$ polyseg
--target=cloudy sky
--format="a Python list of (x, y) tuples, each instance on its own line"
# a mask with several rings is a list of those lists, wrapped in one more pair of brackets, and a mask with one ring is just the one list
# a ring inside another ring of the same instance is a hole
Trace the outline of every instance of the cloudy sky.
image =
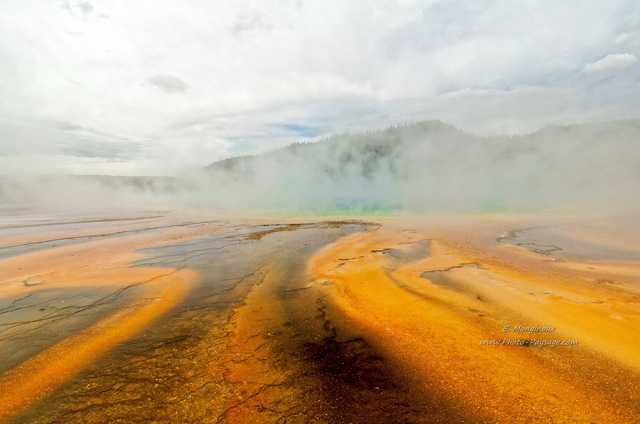
[(349, 130), (383, 127), (390, 124), (437, 118), (478, 134), (524, 133), (550, 124), (640, 117), (640, 3), (636, 0), (242, 0), (192, 0), (185, 2), (154, 0), (6, 0), (0, 2), (0, 174), (19, 172), (142, 175), (174, 175), (234, 155), (265, 151), (291, 142)]

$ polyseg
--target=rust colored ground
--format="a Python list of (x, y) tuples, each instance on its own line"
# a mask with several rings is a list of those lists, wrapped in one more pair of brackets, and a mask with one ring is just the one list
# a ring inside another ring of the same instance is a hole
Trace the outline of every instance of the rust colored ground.
[[(544, 256), (522, 246), (496, 240), (517, 228), (536, 228), (542, 218), (428, 218), (378, 219), (379, 226), (352, 221), (319, 222), (256, 218), (232, 223), (161, 217), (124, 221), (121, 228), (84, 229), (74, 235), (53, 226), (50, 233), (13, 236), (0, 243), (0, 248), (97, 235), (96, 239), (0, 258), (0, 299), (9, 304), (4, 315), (25, 313), (13, 303), (52, 291), (66, 297), (96, 290), (131, 289), (129, 295), (68, 327), (68, 335), (51, 337), (50, 343), (0, 376), (0, 420), (31, 422), (366, 423), (633, 423), (640, 414), (640, 261), (576, 259), (566, 245), (559, 256)], [(601, 243), (604, 250), (620, 247), (640, 252), (638, 239), (602, 223), (558, 226), (557, 233), (578, 243)], [(33, 309), (34, 319), (0, 327), (0, 342), (11, 347), (43, 325), (51, 325)], [(531, 345), (529, 340), (576, 340), (578, 345), (547, 347)], [(517, 327), (554, 327), (553, 332), (531, 334), (513, 330)], [(504, 339), (528, 341), (526, 345), (506, 345)], [(26, 328), (22, 334), (10, 329), (18, 324)], [(100, 236), (124, 230), (122, 237)], [(542, 225), (557, 225), (555, 217)], [(154, 246), (158, 251), (140, 251)]]
[[(181, 225), (164, 222), (160, 229), (169, 228), (152, 234), (140, 234), (113, 240), (102, 240), (35, 252), (8, 258), (1, 261), (0, 297), (23, 296), (39, 291), (69, 289), (88, 291), (95, 287), (126, 288), (141, 286), (137, 296), (130, 304), (122, 305), (116, 312), (103, 318), (84, 329), (51, 346), (3, 375), (0, 381), (0, 421), (25, 408), (54, 390), (95, 361), (99, 356), (123, 341), (130, 339), (185, 298), (197, 279), (197, 273), (192, 270), (169, 268), (131, 268), (130, 264), (143, 256), (135, 250), (169, 242), (189, 239), (202, 234), (214, 234), (225, 227), (205, 222), (205, 227), (186, 229), (184, 220)], [(69, 237), (68, 232), (49, 232), (27, 237), (6, 239), (14, 244), (40, 243), (44, 240)], [(140, 231), (147, 228), (133, 225), (126, 228), (127, 231)], [(108, 229), (102, 229), (98, 235), (114, 233)]]
[(128, 308), (112, 315), (98, 322), (76, 335), (70, 337), (32, 358), (5, 374), (0, 382), (0, 420), (15, 413), (39, 399), (73, 376), (95, 360), (100, 355), (122, 342), (134, 336), (149, 324), (168, 311), (186, 296), (195, 278), (194, 272), (184, 271), (168, 271), (166, 275), (152, 276), (146, 283), (144, 294), (145, 298), (136, 304), (135, 308)]
[[(391, 224), (377, 232), (352, 235), (317, 254), (311, 261), (312, 275), (318, 280), (330, 282), (329, 302), (337, 321), (343, 321), (373, 343), (394, 366), (398, 373), (405, 375), (428, 396), (439, 395), (475, 417), (478, 422), (630, 423), (637, 419), (640, 394), (640, 319), (637, 276), (640, 270), (637, 263), (592, 263), (587, 272), (574, 272), (577, 267), (589, 265), (575, 261), (557, 262), (509, 245), (498, 245), (486, 234), (497, 234), (500, 226), (490, 221), (448, 228), (417, 228), (406, 232)], [(497, 345), (493, 346), (480, 345), (482, 340), (544, 339), (577, 340), (579, 345), (548, 347)], [(414, 242), (426, 239), (430, 241), (430, 254), (418, 260), (402, 262), (392, 256), (394, 252), (410, 251)], [(536, 334), (503, 332), (506, 325), (557, 327), (554, 332)]]

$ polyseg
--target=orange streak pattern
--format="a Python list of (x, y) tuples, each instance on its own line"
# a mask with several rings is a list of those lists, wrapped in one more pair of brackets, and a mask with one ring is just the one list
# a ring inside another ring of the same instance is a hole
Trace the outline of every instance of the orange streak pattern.
[[(543, 417), (554, 423), (577, 422), (622, 423), (633, 422), (633, 411), (621, 409), (617, 401), (633, 402), (634, 390), (621, 387), (627, 381), (623, 378), (607, 390), (620, 390), (615, 397), (594, 383), (593, 370), (610, 367), (613, 375), (639, 377), (634, 362), (640, 355), (639, 346), (632, 341), (638, 334), (638, 308), (613, 305), (603, 312), (594, 305), (578, 305), (569, 300), (570, 293), (582, 293), (583, 298), (600, 297), (598, 290), (578, 283), (561, 272), (535, 277), (526, 275), (527, 271), (511, 272), (509, 266), (520, 265), (468, 248), (469, 239), (460, 245), (432, 239), (431, 255), (423, 259), (399, 265), (380, 251), (390, 248), (402, 250), (411, 242), (402, 232), (384, 229), (376, 233), (359, 234), (343, 239), (320, 252), (311, 260), (310, 267), (315, 280), (330, 282), (328, 292), (334, 317), (344, 321), (374, 345), (405, 375), (431, 397), (436, 396), (483, 421), (501, 423), (540, 422)], [(583, 341), (586, 346), (545, 348), (505, 346), (480, 346), (479, 341), (519, 336), (502, 334), (503, 325), (557, 325), (560, 334), (536, 335), (538, 339), (573, 338)], [(474, 262), (474, 266), (455, 268), (446, 271), (451, 286), (434, 284), (421, 276), (423, 271), (441, 270)], [(544, 289), (561, 291), (547, 301), (531, 294)], [(602, 314), (614, 310), (625, 316), (623, 320), (604, 319)], [(604, 344), (614, 339), (616, 335), (621, 336), (607, 353)], [(606, 380), (611, 376), (595, 375), (599, 379)], [(430, 232), (426, 231), (418, 235), (428, 238)], [(606, 340), (601, 343), (595, 341), (599, 336)], [(591, 374), (581, 369), (584, 364)]]
[(104, 353), (116, 345), (130, 338), (168, 311), (185, 297), (190, 290), (192, 282), (195, 278), (195, 272), (183, 270), (172, 272), (146, 283), (145, 299), (132, 307), (116, 313), (98, 322), (76, 335), (66, 339), (27, 361), (5, 374), (0, 382), (0, 419), (4, 419), (44, 396), (95, 360), (97, 356)]

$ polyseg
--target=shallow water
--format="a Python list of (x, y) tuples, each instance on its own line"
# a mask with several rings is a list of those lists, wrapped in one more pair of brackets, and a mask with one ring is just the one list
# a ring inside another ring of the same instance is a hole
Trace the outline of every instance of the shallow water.
[[(604, 243), (600, 241), (581, 238), (577, 233), (581, 227), (588, 228), (590, 223), (586, 223), (550, 225), (510, 230), (496, 239), (499, 243), (508, 243), (523, 247), (537, 254), (558, 258), (572, 258), (580, 260), (621, 261), (640, 261), (640, 250)], [(607, 231), (607, 222), (597, 221), (595, 223), (603, 227), (599, 231)], [(634, 220), (630, 220), (629, 225), (631, 229), (635, 229), (639, 224)], [(616, 227), (620, 225), (620, 220), (609, 222)], [(566, 230), (571, 230), (575, 234), (563, 234)]]

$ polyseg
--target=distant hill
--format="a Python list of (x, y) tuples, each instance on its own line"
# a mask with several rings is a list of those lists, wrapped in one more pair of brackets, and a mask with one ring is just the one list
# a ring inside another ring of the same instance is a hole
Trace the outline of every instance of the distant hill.
[(291, 164), (292, 160), (318, 165), (322, 175), (332, 179), (351, 178), (356, 175), (369, 180), (375, 179), (376, 171), (385, 170), (401, 175), (403, 153), (425, 145), (425, 141), (432, 144), (433, 148), (443, 153), (469, 147), (472, 143), (476, 143), (480, 139), (439, 121), (427, 121), (419, 123), (405, 125), (361, 133), (347, 133), (338, 135), (312, 143), (294, 143), (284, 148), (256, 156), (246, 156), (236, 157), (216, 162), (206, 167), (208, 171), (216, 174), (227, 173), (236, 176), (250, 177), (255, 175), (256, 166), (261, 163)]
[(287, 209), (359, 209), (473, 210), (481, 211), (541, 208), (577, 205), (593, 207), (613, 207), (635, 203), (636, 184), (640, 179), (640, 121), (626, 120), (568, 126), (551, 126), (526, 136), (477, 137), (438, 121), (429, 121), (361, 133), (336, 135), (313, 143), (294, 143), (284, 148), (260, 155), (231, 158), (206, 166), (206, 174), (213, 203), (228, 203), (235, 207)]

